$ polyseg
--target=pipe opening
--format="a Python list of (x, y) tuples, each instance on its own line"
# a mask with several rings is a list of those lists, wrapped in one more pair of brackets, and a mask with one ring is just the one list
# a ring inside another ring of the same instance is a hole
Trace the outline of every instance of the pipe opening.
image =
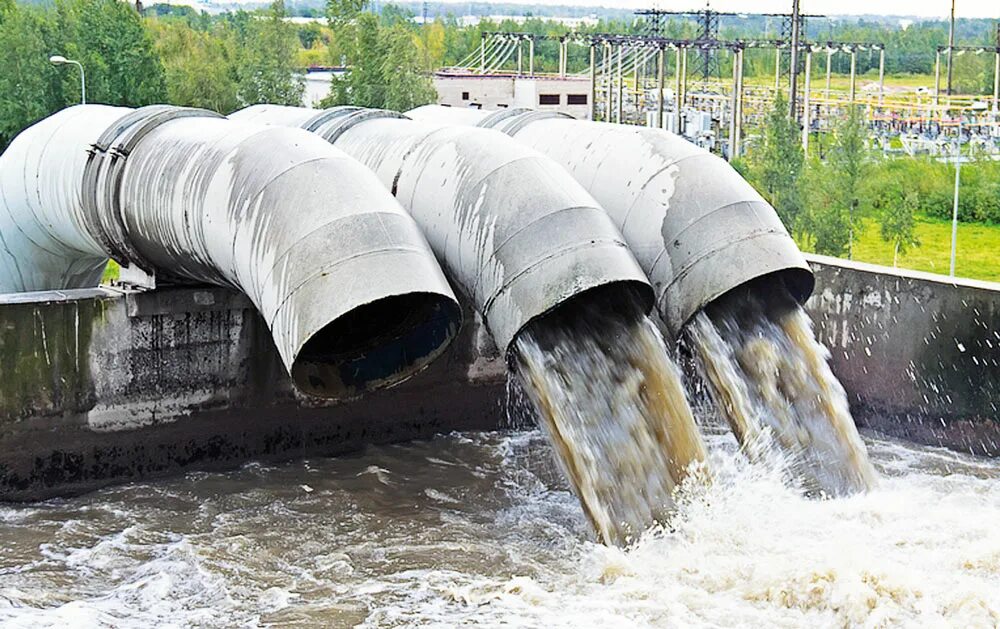
[(575, 330), (594, 318), (594, 313), (599, 313), (603, 317), (629, 323), (635, 322), (652, 310), (653, 298), (648, 285), (637, 281), (618, 281), (597, 286), (580, 292), (565, 300), (546, 312), (532, 319), (515, 335), (514, 342), (510, 343), (507, 355), (508, 363), (513, 364), (516, 352), (511, 350), (517, 346), (517, 338), (538, 328)]
[(741, 310), (735, 306), (740, 303), (760, 300), (769, 304), (777, 312), (792, 311), (796, 306), (803, 305), (812, 293), (816, 278), (806, 269), (791, 268), (764, 274), (729, 290), (705, 306), (704, 310), (711, 315), (723, 310)]
[(310, 338), (296, 356), (291, 371), (293, 381), (303, 393), (324, 398), (351, 398), (366, 392), (395, 385), (423, 369), (442, 353), (457, 332), (461, 321), (461, 313), (458, 304), (445, 296), (432, 293), (410, 293), (386, 297), (358, 307), (329, 323)]

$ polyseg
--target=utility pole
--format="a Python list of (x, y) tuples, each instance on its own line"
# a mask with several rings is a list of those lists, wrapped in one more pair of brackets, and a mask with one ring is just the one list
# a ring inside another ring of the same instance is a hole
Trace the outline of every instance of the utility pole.
[(591, 40), (590, 47), (590, 97), (589, 101), (590, 109), (590, 115), (589, 119), (593, 121), (597, 119), (596, 114), (596, 109), (597, 87), (596, 82), (597, 78), (596, 71), (596, 44)]
[(954, 278), (956, 263), (957, 235), (959, 199), (961, 157), (961, 134), (962, 114), (960, 109), (958, 117), (957, 134), (955, 148), (955, 164), (956, 168), (953, 205), (952, 228), (951, 253), (950, 258), (950, 276)]
[(664, 113), (665, 65), (665, 49), (660, 45), (657, 55), (657, 129), (664, 129)]
[(793, 0), (791, 19), (791, 39), (790, 62), (790, 91), (789, 96), (790, 118), (797, 123), (797, 90), (799, 41), (801, 36), (799, 15), (800, 9), (800, 0)]
[(812, 49), (807, 46), (805, 57), (805, 78), (803, 90), (803, 116), (802, 145), (804, 153), (808, 155), (810, 128), (811, 124), (811, 104), (810, 100), (811, 93), (810, 89), (812, 57)]
[(953, 54), (955, 42), (955, 0), (952, 0), (951, 5), (949, 36), (949, 40), (947, 58), (947, 93), (950, 97), (952, 94), (953, 64)]

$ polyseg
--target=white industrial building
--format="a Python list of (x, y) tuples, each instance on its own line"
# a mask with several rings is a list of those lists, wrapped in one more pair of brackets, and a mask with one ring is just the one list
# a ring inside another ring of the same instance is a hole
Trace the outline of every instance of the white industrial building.
[(458, 71), (437, 72), (434, 76), (434, 87), (438, 90), (438, 104), (455, 107), (470, 107), (491, 110), (507, 108), (526, 108), (559, 111), (580, 119), (589, 119), (591, 115), (591, 84), (589, 78), (573, 76), (499, 74), (476, 74)]

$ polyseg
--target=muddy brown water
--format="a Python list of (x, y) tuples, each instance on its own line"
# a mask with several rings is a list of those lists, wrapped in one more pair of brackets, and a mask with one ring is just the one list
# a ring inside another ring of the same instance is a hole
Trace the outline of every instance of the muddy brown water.
[(227, 473), (194, 473), (168, 480), (109, 488), (76, 498), (0, 508), (0, 624), (13, 627), (78, 626), (328, 626), (397, 627), (512, 626), (516, 627), (779, 626), (841, 627), (850, 625), (992, 627), (1000, 620), (1000, 462), (896, 442), (865, 438), (882, 481), (871, 492), (826, 501), (807, 498), (765, 466), (750, 465), (728, 430), (712, 425), (705, 432), (714, 482), (685, 486), (668, 526), (650, 532), (626, 551), (597, 543), (581, 507), (554, 464), (552, 452), (542, 433), (536, 430), (447, 435), (427, 442), (372, 448), (356, 456), (301, 461), (277, 466), (250, 465)]

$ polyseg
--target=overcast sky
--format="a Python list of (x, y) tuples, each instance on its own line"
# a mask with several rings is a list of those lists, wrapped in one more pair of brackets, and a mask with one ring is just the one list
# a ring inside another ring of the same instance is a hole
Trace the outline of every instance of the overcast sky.
[[(950, 10), (950, 0), (801, 0), (802, 12), (831, 15), (846, 14), (854, 15), (873, 14), (928, 17), (947, 17)], [(529, 3), (558, 5), (603, 6), (618, 8), (640, 8), (653, 7), (672, 10), (685, 10), (705, 7), (705, 0), (612, 0), (523, 0)], [(710, 7), (720, 11), (757, 13), (766, 12), (789, 12), (792, 0), (711, 0)], [(1000, 18), (1000, 0), (956, 0), (956, 14), (960, 17)], [(508, 0), (515, 3), (520, 0)]]

